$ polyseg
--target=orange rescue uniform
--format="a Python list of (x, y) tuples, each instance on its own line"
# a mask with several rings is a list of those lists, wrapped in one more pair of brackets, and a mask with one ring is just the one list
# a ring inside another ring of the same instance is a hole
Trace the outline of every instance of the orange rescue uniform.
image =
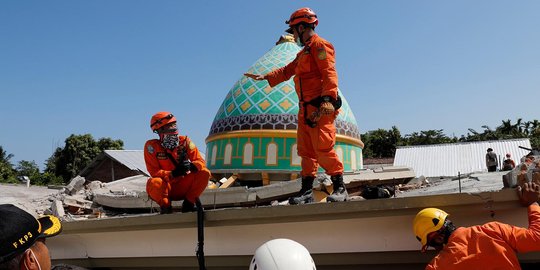
[(336, 100), (338, 93), (338, 80), (335, 68), (335, 52), (332, 44), (315, 34), (309, 39), (293, 61), (287, 65), (265, 75), (271, 87), (289, 79), (294, 75), (295, 89), (300, 101), (300, 107), (298, 117), (297, 144), (298, 155), (302, 157), (302, 176), (316, 176), (319, 164), (325, 169), (327, 174), (332, 176), (343, 173), (343, 165), (337, 156), (334, 149), (336, 133), (334, 121), (338, 113), (337, 109), (333, 115), (322, 115), (316, 127), (312, 128), (306, 124), (305, 117), (319, 109), (311, 105), (304, 106), (304, 102), (308, 102), (321, 96), (329, 96)]
[(455, 230), (449, 238), (448, 243), (430, 263), (425, 269), (427, 270), (436, 269), (480, 269), (487, 270), (491, 269), (506, 270), (510, 270), (521, 269), (520, 265), (517, 258), (516, 252), (525, 253), (523, 252), (540, 251), (540, 206), (536, 205), (532, 205), (528, 207), (529, 228), (527, 229), (513, 226), (497, 222), (492, 222), (479, 226), (474, 226), (465, 228), (461, 227)]
[[(185, 199), (194, 203), (207, 186), (211, 173), (206, 167), (205, 161), (199, 152), (196, 146), (191, 142), (187, 136), (179, 136), (179, 146), (173, 150), (169, 150), (163, 147), (158, 139), (150, 140), (146, 142), (144, 149), (145, 162), (151, 177), (147, 182), (146, 190), (151, 199), (155, 201), (161, 206), (166, 207), (170, 206), (173, 200), (181, 200)], [(192, 172), (184, 176), (172, 177), (171, 171), (175, 169), (175, 163), (169, 158), (168, 153), (179, 162), (180, 157), (188, 158), (197, 168), (197, 172)]]

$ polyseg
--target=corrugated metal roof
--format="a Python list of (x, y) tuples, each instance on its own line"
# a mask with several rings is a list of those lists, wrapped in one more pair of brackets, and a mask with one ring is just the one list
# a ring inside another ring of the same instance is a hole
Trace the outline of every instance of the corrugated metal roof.
[(530, 139), (514, 139), (510, 140), (485, 141), (475, 142), (470, 142), (445, 144), (397, 147), (393, 166), (406, 166), (412, 168), (418, 176), (422, 175), (427, 177), (448, 176), (457, 176), (459, 171), (461, 174), (482, 171), (487, 171), (485, 160), (485, 156), (487, 148), (492, 148), (499, 158), (499, 165), (505, 158), (505, 154), (509, 152), (517, 165), (522, 157), (530, 152), (518, 147), (521, 146), (531, 148)]
[(148, 176), (150, 175), (146, 168), (146, 165), (144, 159), (144, 154), (143, 150), (104, 150), (105, 154), (132, 170), (140, 171)]

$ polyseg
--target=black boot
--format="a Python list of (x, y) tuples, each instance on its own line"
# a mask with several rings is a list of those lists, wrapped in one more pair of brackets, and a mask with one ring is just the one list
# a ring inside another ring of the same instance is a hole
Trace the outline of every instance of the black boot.
[(161, 206), (160, 209), (160, 214), (171, 214), (173, 213), (172, 206)]
[(330, 202), (340, 202), (348, 200), (348, 194), (345, 186), (343, 182), (343, 178), (342, 174), (338, 174), (338, 175), (331, 176), (331, 178), (333, 185), (333, 192), (327, 197), (327, 201)]
[(295, 205), (297, 204), (301, 204), (310, 203), (314, 202), (313, 191), (312, 192), (313, 186), (313, 182), (315, 178), (316, 177), (310, 176), (304, 176), (306, 177), (302, 177), (302, 185), (301, 189), (298, 194), (294, 197), (289, 198), (289, 204)]
[(182, 213), (193, 212), (196, 210), (195, 207), (194, 203), (193, 203), (186, 199), (184, 199), (182, 205), (181, 211)]

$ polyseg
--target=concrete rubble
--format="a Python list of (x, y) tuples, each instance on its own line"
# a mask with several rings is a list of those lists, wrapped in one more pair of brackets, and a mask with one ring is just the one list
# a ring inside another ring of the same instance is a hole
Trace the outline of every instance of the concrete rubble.
[[(146, 176), (138, 175), (107, 183), (96, 181), (86, 183), (85, 177), (77, 176), (70, 183), (60, 190), (48, 189), (44, 187), (28, 187), (21, 185), (2, 185), (0, 192), (0, 203), (14, 203), (36, 215), (52, 214), (66, 221), (83, 219), (102, 218), (110, 216), (128, 215), (159, 212), (159, 207), (146, 194)], [(525, 171), (522, 163), (512, 171), (487, 173), (482, 172), (450, 177), (416, 177), (411, 168), (387, 166), (344, 175), (344, 181), (348, 189), (351, 200), (359, 200), (379, 198), (420, 196), (463, 192), (472, 193), (499, 190), (506, 187), (512, 187), (525, 181), (540, 181), (540, 167), (536, 167), (539, 163), (527, 164)], [(278, 205), (287, 204), (287, 198), (295, 194), (300, 188), (300, 179), (275, 183), (265, 186), (249, 188), (235, 185), (235, 179), (231, 178), (209, 183), (209, 187), (200, 197), (201, 201), (206, 209), (213, 209), (231, 207), (250, 207), (262, 205)], [(316, 201), (324, 202), (326, 197), (331, 191), (331, 181), (327, 175), (319, 174), (314, 184), (315, 196)], [(179, 208), (182, 202), (175, 201), (172, 208)], [(368, 189), (375, 192), (368, 197), (365, 193)], [(224, 182), (231, 186), (224, 189)], [(4, 197), (4, 192), (10, 195)]]

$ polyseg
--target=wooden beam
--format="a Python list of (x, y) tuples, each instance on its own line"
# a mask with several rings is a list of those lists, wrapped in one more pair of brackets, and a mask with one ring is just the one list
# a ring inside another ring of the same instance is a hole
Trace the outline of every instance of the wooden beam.
[(238, 177), (236, 174), (234, 174), (228, 178), (228, 180), (219, 187), (220, 189), (223, 188), (227, 188), (233, 184), (234, 184), (234, 183)]
[(267, 172), (261, 172), (262, 182), (263, 186), (266, 186), (270, 184), (270, 180), (269, 175)]

